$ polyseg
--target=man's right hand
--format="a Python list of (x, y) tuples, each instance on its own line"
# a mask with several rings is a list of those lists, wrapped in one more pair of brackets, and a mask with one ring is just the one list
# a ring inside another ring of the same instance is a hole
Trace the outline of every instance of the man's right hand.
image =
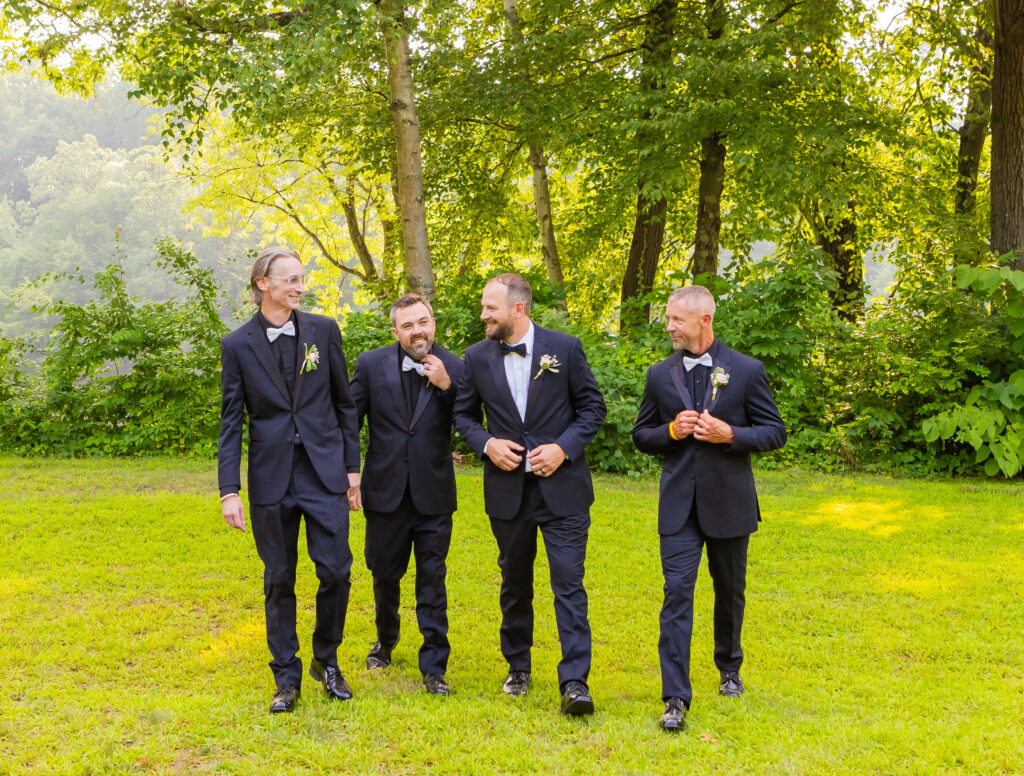
[(222, 512), (225, 521), (229, 526), (244, 532), (246, 531), (243, 505), (241, 498), (237, 495), (233, 495), (226, 498), (221, 502)]
[(521, 463), (524, 447), (510, 440), (493, 438), (487, 444), (486, 453), (492, 462), (504, 471), (512, 471)]
[(682, 439), (692, 434), (700, 416), (695, 410), (682, 410), (675, 418), (672, 423), (672, 434), (677, 440)]

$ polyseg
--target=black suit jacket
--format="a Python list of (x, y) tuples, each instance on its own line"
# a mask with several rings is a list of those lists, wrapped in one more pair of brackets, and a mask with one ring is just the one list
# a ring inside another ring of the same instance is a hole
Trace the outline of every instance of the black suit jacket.
[[(359, 472), (358, 418), (349, 387), (340, 331), (334, 319), (296, 311), (298, 330), (294, 395), (291, 399), (263, 329), (255, 317), (222, 339), (222, 400), (218, 474), (221, 495), (239, 490), (243, 416), (248, 414), (249, 440), (248, 482), (250, 503), (266, 505), (281, 501), (290, 482), (295, 439), (298, 434), (324, 487), (332, 493), (344, 493), (348, 487), (347, 472)], [(307, 346), (315, 346), (320, 354), (317, 369), (301, 372)]]
[(715, 400), (711, 401), (712, 383), (709, 379), (704, 405), (711, 414), (732, 426), (735, 440), (729, 445), (698, 441), (691, 436), (674, 441), (669, 434), (669, 426), (680, 410), (695, 409), (685, 383), (682, 353), (678, 352), (648, 369), (645, 388), (633, 434), (634, 444), (643, 452), (662, 456), (658, 528), (660, 534), (672, 535), (684, 527), (696, 497), (698, 521), (705, 535), (716, 538), (731, 538), (747, 535), (757, 530), (760, 515), (750, 457), (750, 452), (762, 452), (782, 447), (786, 440), (786, 432), (767, 381), (765, 369), (760, 362), (721, 345), (716, 339), (709, 350), (715, 367), (721, 367), (729, 376), (728, 384), (719, 388)]
[(361, 483), (364, 509), (378, 512), (391, 512), (398, 508), (408, 485), (416, 511), (426, 515), (451, 514), (457, 507), (451, 440), (452, 412), (457, 384), (463, 370), (462, 360), (435, 343), (430, 352), (441, 359), (453, 384), (442, 392), (424, 379), (415, 410), (410, 418), (400, 376), (400, 366), (405, 352), (397, 342), (392, 345), (363, 353), (358, 357), (351, 385), (360, 423), (367, 419), (369, 427), (369, 439)]
[[(601, 427), (606, 414), (605, 404), (578, 338), (535, 325), (534, 344), (525, 421), (520, 418), (507, 379), (498, 341), (484, 340), (466, 350), (465, 366), (454, 408), (456, 430), (484, 462), (485, 509), (490, 516), (499, 519), (513, 519), (519, 510), (525, 475), (525, 460), (513, 471), (507, 472), (494, 465), (484, 454), (484, 446), (491, 437), (508, 439), (521, 444), (528, 450), (547, 443), (557, 443), (569, 457), (551, 476), (538, 479), (547, 507), (557, 516), (583, 513), (593, 503), (593, 488), (584, 449)], [(535, 377), (540, 371), (540, 359), (544, 354), (555, 356), (560, 364), (557, 372), (548, 370)], [(486, 410), (486, 429), (483, 425), (482, 410)]]

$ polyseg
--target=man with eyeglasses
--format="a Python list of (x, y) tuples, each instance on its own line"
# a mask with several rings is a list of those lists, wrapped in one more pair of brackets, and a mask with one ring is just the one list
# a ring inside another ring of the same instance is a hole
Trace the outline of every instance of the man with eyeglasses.
[(259, 253), (251, 272), (252, 301), (259, 307), (252, 319), (222, 340), (222, 401), (218, 473), (223, 518), (231, 528), (246, 530), (241, 497), (240, 463), (243, 420), (248, 415), (249, 439), (248, 481), (251, 523), (257, 550), (264, 565), (266, 631), (276, 689), (270, 709), (271, 713), (293, 712), (301, 690), (302, 671), (296, 627), (295, 580), (300, 519), (305, 519), (308, 551), (319, 581), (309, 674), (336, 700), (349, 700), (353, 695), (337, 665), (337, 651), (342, 641), (350, 588), (352, 556), (349, 546), (348, 492), (358, 488), (360, 459), (356, 408), (350, 390), (340, 332), (336, 320), (298, 310), (305, 286), (303, 267), (296, 252), (275, 246)]

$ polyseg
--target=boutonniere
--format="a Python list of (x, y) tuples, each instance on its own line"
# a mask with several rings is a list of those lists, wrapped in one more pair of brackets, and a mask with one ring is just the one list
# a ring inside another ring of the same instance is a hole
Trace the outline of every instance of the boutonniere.
[(316, 344), (310, 345), (306, 345), (304, 342), (305, 354), (302, 366), (300, 369), (300, 373), (308, 372), (316, 370), (318, 366), (319, 354)]
[(713, 371), (711, 377), (712, 389), (713, 387), (711, 400), (714, 401), (717, 395), (718, 389), (728, 384), (730, 376), (722, 367), (716, 367)]
[(539, 360), (539, 370), (533, 379), (537, 379), (546, 371), (557, 373), (561, 365), (556, 356), (548, 354), (543, 354)]

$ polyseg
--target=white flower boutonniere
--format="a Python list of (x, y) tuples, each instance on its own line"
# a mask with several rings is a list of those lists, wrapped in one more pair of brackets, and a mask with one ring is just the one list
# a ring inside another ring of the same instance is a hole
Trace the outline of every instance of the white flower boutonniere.
[(311, 346), (304, 343), (305, 353), (304, 360), (301, 368), (300, 369), (300, 373), (313, 371), (317, 369), (319, 358), (319, 352), (315, 344)]
[(713, 371), (711, 376), (712, 390), (712, 395), (711, 400), (714, 401), (717, 395), (718, 389), (728, 384), (730, 376), (722, 367), (716, 367)]
[(545, 354), (539, 358), (539, 370), (533, 379), (537, 379), (546, 371), (557, 373), (561, 365), (557, 358), (553, 355)]

